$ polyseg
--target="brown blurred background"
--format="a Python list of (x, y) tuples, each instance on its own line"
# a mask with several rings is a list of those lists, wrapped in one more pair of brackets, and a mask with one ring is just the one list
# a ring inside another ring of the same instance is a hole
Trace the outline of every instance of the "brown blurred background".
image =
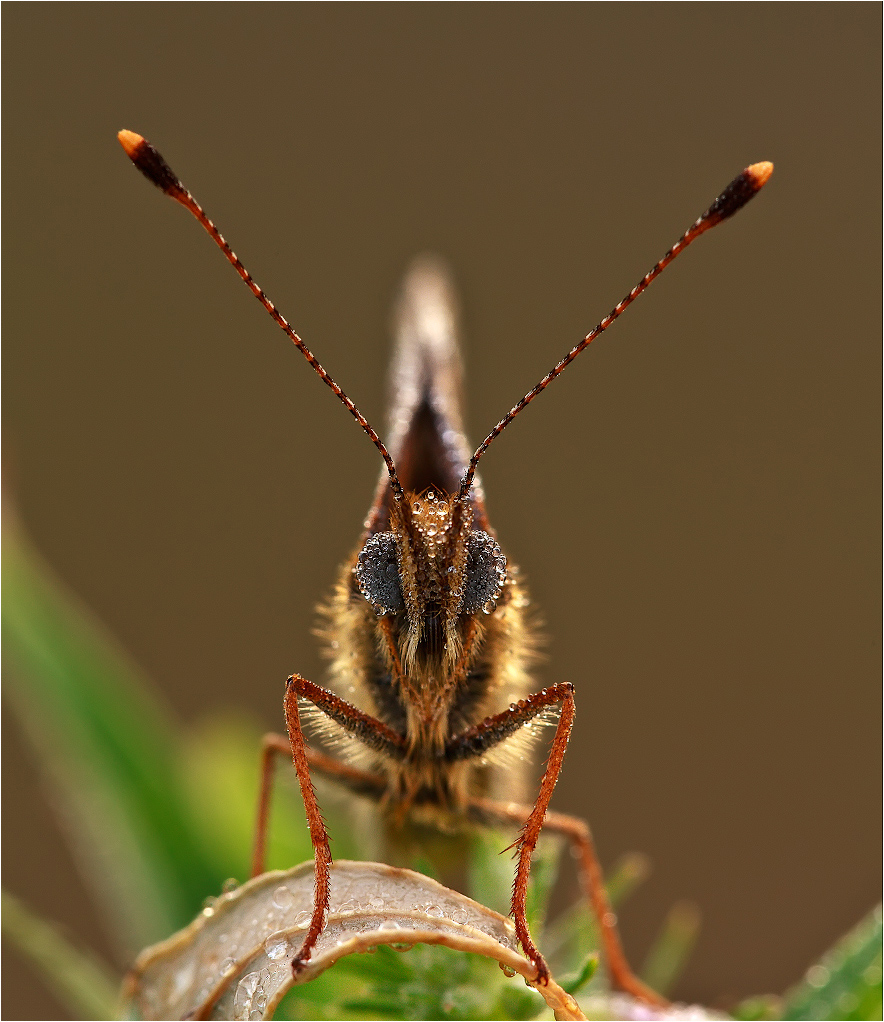
[[(463, 292), (470, 434), (476, 439), (610, 308), (744, 164), (770, 158), (778, 168), (766, 191), (734, 220), (702, 240), (501, 439), (482, 464), (491, 515), (505, 549), (522, 567), (548, 624), (549, 656), (537, 684), (572, 679), (578, 687), (578, 722), (554, 805), (591, 819), (605, 862), (636, 848), (653, 858), (654, 876), (621, 914), (626, 943), (639, 963), (671, 902), (691, 898), (704, 912), (702, 939), (677, 994), (703, 1000), (783, 988), (879, 898), (879, 554), (880, 6), (872, 4), (92, 4), (5, 6), (5, 470), (23, 520), (49, 561), (116, 634), (187, 721), (226, 705), (280, 728), (282, 681), (290, 670), (321, 678), (311, 612), (356, 540), (380, 465), (376, 452), (233, 275), (193, 221), (139, 177), (113, 138), (121, 126), (141, 131), (160, 148), (286, 315), (376, 426), (383, 423), (389, 304), (409, 258), (429, 248), (449, 258)], [(99, 948), (108, 945), (43, 799), (35, 768), (6, 715), (4, 884)], [(58, 1017), (13, 957), (5, 973), (4, 1018)]]

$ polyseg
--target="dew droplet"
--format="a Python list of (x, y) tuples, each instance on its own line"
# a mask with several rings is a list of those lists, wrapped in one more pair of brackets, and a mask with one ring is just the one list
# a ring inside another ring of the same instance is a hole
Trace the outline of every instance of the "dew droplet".
[(426, 909), (426, 914), (432, 918), (444, 918), (444, 911), (438, 906), (433, 904), (429, 904)]
[(369, 900), (368, 904), (370, 908), (377, 910), (383, 909), (384, 905), (384, 901), (382, 898), (374, 897)]
[(253, 972), (241, 979), (237, 986), (234, 998), (234, 1018), (239, 1019), (247, 1019), (251, 1009), (253, 996), (258, 984), (259, 976), (257, 972)]
[(288, 887), (283, 885), (276, 889), (272, 897), (272, 903), (278, 908), (284, 910), (291, 909), (295, 903), (295, 898), (293, 893)]
[(489, 615), (493, 613), (497, 605), (495, 600), (490, 599), (483, 605), (482, 610), (484, 614)]
[(431, 537), (437, 535), (438, 529), (435, 524), (430, 524), (426, 527), (425, 534)]
[(284, 934), (278, 931), (265, 939), (263, 946), (265, 952), (271, 961), (278, 961), (284, 958), (290, 952), (290, 945), (288, 940)]
[(421, 505), (419, 501), (413, 501), (412, 508), (415, 513), (419, 514), (421, 510)]
[(426, 499), (429, 501), (434, 501), (436, 498), (434, 491), (430, 490), (426, 495)]
[(511, 978), (516, 975), (516, 971), (503, 963), (499, 962), (499, 966), (501, 970), (507, 977)]

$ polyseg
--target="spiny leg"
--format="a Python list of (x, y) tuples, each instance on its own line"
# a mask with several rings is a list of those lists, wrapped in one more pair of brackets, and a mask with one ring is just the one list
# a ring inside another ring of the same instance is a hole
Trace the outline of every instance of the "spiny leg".
[(516, 842), (517, 867), (514, 879), (511, 909), (517, 936), (525, 953), (537, 969), (537, 983), (547, 983), (549, 978), (548, 966), (531, 938), (526, 917), (526, 898), (531, 859), (560, 770), (574, 718), (574, 689), (572, 683), (560, 683), (522, 700), (501, 713), (489, 717), (451, 740), (446, 748), (446, 758), (453, 761), (481, 756), (552, 707), (560, 706), (558, 724), (535, 804), (526, 818), (522, 817), (522, 830)]
[[(590, 829), (582, 819), (555, 812), (548, 812), (543, 824), (545, 831), (560, 834), (570, 841), (578, 853), (578, 870), (584, 894), (591, 906), (598, 922), (607, 965), (613, 985), (639, 999), (654, 1005), (667, 1005), (668, 1001), (640, 980), (633, 972), (624, 953), (617, 925), (616, 915), (613, 911), (605, 888), (602, 869), (597, 857)], [(483, 799), (472, 799), (469, 806), (479, 813), (484, 820), (494, 819), (522, 824), (532, 812), (532, 806), (500, 803)]]
[(665, 1000), (644, 984), (634, 975), (625, 957), (613, 913), (605, 891), (602, 871), (596, 855), (589, 828), (582, 820), (557, 813), (546, 813), (561, 768), (575, 714), (573, 685), (565, 683), (544, 690), (469, 729), (450, 743), (447, 752), (449, 758), (456, 759), (481, 755), (536, 718), (551, 706), (562, 704), (558, 724), (535, 806), (510, 805), (485, 799), (471, 799), (469, 805), (474, 814), (485, 820), (494, 819), (521, 824), (522, 830), (516, 843), (518, 862), (513, 888), (512, 910), (518, 936), (527, 955), (537, 964), (539, 978), (547, 966), (530, 938), (524, 913), (531, 856), (543, 826), (568, 837), (578, 849), (581, 880), (587, 897), (598, 919), (607, 962), (614, 985), (651, 1004), (666, 1004)]
[[(267, 733), (262, 737), (261, 776), (251, 870), (250, 876), (255, 877), (265, 872), (267, 839), (276, 757), (282, 756), (291, 762), (293, 755), (292, 748), (288, 738), (276, 733)], [(341, 783), (357, 794), (380, 798), (387, 786), (387, 780), (382, 775), (356, 769), (309, 746), (304, 742), (309, 768)]]
[(250, 875), (253, 878), (265, 872), (267, 836), (272, 789), (277, 755), (292, 756), (291, 744), (286, 737), (273, 733), (267, 733), (262, 737), (261, 750), (260, 783)]
[(405, 748), (405, 739), (383, 723), (364, 713), (332, 693), (297, 675), (293, 675), (287, 681), (284, 703), (285, 716), (292, 756), (305, 807), (314, 855), (314, 901), (312, 917), (302, 945), (292, 962), (293, 972), (298, 973), (309, 960), (313, 949), (323, 929), (329, 901), (331, 855), (328, 835), (320, 810), (311, 778), (308, 750), (301, 728), (298, 699), (303, 698), (318, 708), (352, 735), (371, 747), (400, 758)]

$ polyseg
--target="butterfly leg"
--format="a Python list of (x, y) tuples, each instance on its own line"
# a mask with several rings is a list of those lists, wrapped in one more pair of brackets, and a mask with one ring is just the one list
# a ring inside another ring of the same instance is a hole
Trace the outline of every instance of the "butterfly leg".
[[(250, 876), (254, 877), (264, 873), (266, 866), (266, 850), (270, 808), (276, 760), (280, 756), (291, 762), (293, 758), (292, 746), (288, 738), (277, 733), (268, 733), (263, 736), (262, 742), (260, 787)], [(380, 798), (386, 789), (388, 781), (382, 775), (354, 768), (309, 746), (305, 743), (306, 754), (310, 770), (340, 782), (357, 794)]]
[(320, 770), (324, 767), (334, 775), (348, 779), (352, 785), (359, 781), (369, 789), (376, 788), (374, 775), (354, 770), (308, 748), (302, 731), (298, 703), (300, 698), (315, 706), (349, 733), (370, 747), (397, 758), (402, 757), (405, 747), (405, 739), (386, 725), (361, 711), (334, 694), (297, 675), (292, 675), (287, 681), (284, 702), (288, 741), (280, 736), (267, 736), (263, 746), (261, 791), (253, 868), (263, 868), (270, 791), (274, 757), (281, 752), (290, 752), (299, 782), (314, 851), (314, 900), (312, 917), (303, 943), (292, 963), (293, 971), (298, 972), (308, 961), (324, 925), (329, 903), (330, 867), (332, 861), (327, 830), (323, 821), (310, 774), (311, 759)]
[(561, 769), (575, 714), (573, 684), (563, 683), (541, 691), (501, 713), (488, 718), (452, 740), (447, 751), (448, 758), (457, 759), (483, 754), (552, 707), (561, 706), (557, 727), (534, 806), (509, 805), (485, 799), (472, 799), (469, 804), (473, 814), (486, 821), (493, 819), (521, 824), (521, 832), (515, 844), (518, 861), (513, 887), (512, 909), (517, 935), (527, 956), (537, 965), (539, 978), (549, 974), (547, 966), (532, 940), (527, 927), (525, 905), (531, 857), (541, 830), (544, 826), (567, 837), (578, 850), (581, 878), (587, 896), (598, 919), (610, 974), (614, 985), (649, 1003), (664, 1004), (665, 1000), (644, 984), (634, 975), (625, 957), (613, 913), (604, 888), (603, 877), (588, 827), (582, 820), (556, 813), (546, 812)]
[(523, 825), (515, 844), (517, 864), (513, 887), (511, 912), (514, 919), (516, 933), (524, 951), (537, 968), (537, 983), (547, 983), (549, 978), (548, 966), (531, 938), (526, 919), (526, 898), (531, 859), (553, 791), (559, 776), (575, 713), (572, 683), (561, 683), (535, 694), (500, 713), (489, 717), (451, 740), (446, 749), (446, 758), (453, 761), (480, 756), (550, 709), (560, 707), (557, 727), (535, 805), (521, 821)]
[[(625, 955), (617, 926), (617, 920), (607, 896), (602, 870), (596, 854), (590, 829), (583, 819), (548, 811), (542, 827), (548, 832), (560, 834), (570, 841), (577, 853), (579, 874), (584, 893), (597, 919), (606, 961), (612, 984), (619, 989), (649, 1004), (666, 1005), (668, 1001), (638, 978), (633, 972)], [(498, 803), (490, 800), (473, 799), (470, 807), (480, 814), (483, 820), (522, 823), (531, 815), (532, 806)]]

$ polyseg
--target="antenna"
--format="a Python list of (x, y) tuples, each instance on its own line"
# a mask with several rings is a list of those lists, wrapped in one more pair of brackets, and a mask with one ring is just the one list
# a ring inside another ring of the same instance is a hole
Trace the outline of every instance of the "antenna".
[(704, 232), (731, 216), (744, 206), (766, 183), (773, 171), (773, 163), (759, 162), (748, 167), (730, 183), (709, 207), (614, 309), (506, 414), (476, 450), (462, 479), (458, 496), (463, 499), (471, 487), (478, 462), (489, 446), (523, 409), (541, 393), (587, 346), (610, 326), (622, 313), (681, 252)]
[(266, 310), (302, 353), (314, 370), (336, 395), (350, 412), (381, 454), (388, 470), (394, 495), (397, 500), (402, 499), (403, 491), (392, 457), (374, 430), (353, 402), (321, 365), (307, 346), (293, 330), (262, 289), (254, 280), (210, 219), (155, 148), (144, 138), (137, 133), (124, 129), (116, 135), (126, 153), (135, 165), (151, 182), (193, 214), (220, 248), (237, 273)]

